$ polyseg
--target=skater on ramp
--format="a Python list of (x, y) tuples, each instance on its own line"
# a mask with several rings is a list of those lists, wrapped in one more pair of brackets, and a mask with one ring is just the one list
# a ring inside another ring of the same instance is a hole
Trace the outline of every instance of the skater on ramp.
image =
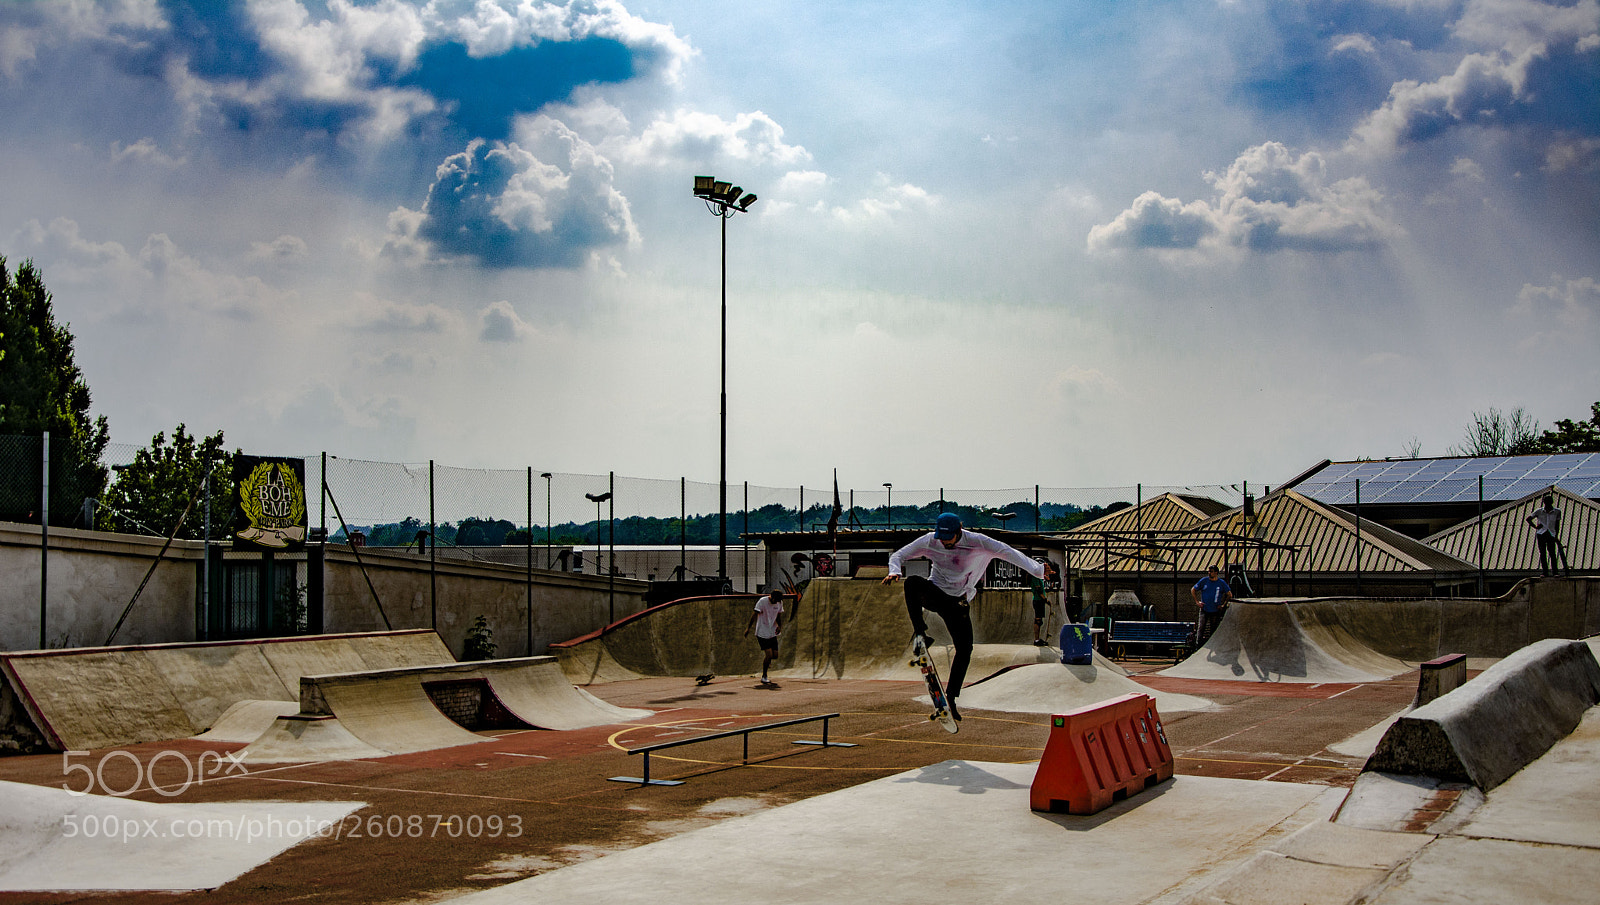
[(1214, 564), (1208, 568), (1207, 574), (1192, 586), (1191, 593), (1199, 612), (1195, 630), (1194, 648), (1197, 650), (1203, 646), (1221, 622), (1228, 603), (1233, 597), (1231, 588), (1227, 581), (1220, 577), (1218, 567)]
[(978, 583), (984, 576), (992, 559), (1004, 559), (1036, 578), (1044, 578), (1045, 566), (1003, 543), (974, 531), (964, 530), (959, 515), (945, 512), (937, 518), (935, 530), (925, 534), (891, 554), (885, 584), (901, 580), (907, 559), (928, 559), (931, 564), (930, 577), (912, 576), (905, 579), (905, 601), (914, 632), (925, 646), (932, 643), (923, 614), (924, 610), (932, 611), (941, 617), (956, 649), (945, 691), (950, 713), (956, 720), (962, 719), (956, 705), (973, 649), (973, 632), (969, 607)]

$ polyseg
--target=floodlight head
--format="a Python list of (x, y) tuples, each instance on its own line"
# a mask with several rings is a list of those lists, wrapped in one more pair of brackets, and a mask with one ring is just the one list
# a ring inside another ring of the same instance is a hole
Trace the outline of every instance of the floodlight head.
[(758, 199), (756, 193), (749, 193), (744, 196), (737, 206), (742, 211), (747, 211), (752, 204)]
[(714, 200), (720, 201), (724, 200), (728, 192), (731, 187), (731, 183), (720, 181), (716, 181), (713, 185), (711, 197)]
[(694, 179), (694, 196), (702, 198), (711, 198), (714, 190), (715, 177), (711, 176), (696, 176)]

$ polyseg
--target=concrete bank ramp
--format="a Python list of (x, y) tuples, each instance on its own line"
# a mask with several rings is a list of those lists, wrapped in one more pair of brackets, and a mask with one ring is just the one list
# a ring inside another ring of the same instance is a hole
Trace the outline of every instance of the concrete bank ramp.
[(0, 732), (8, 738), (34, 737), (47, 750), (85, 750), (194, 736), (213, 728), (230, 706), (245, 700), (297, 701), (301, 676), (325, 673), (388, 669), (453, 662), (450, 651), (432, 630), (410, 630), (240, 641), (170, 644), (0, 653), (0, 672), (6, 685), (3, 694), (16, 702)]
[(1397, 658), (1383, 655), (1362, 643), (1340, 622), (1338, 610), (1328, 607), (1302, 606), (1293, 601), (1242, 601), (1232, 604), (1207, 643), (1179, 665), (1161, 671), (1160, 675), (1196, 679), (1224, 679), (1262, 682), (1321, 683), (1357, 683), (1382, 681), (1407, 672), (1413, 666)]
[(1206, 645), (1187, 660), (1161, 674), (1189, 678), (1282, 682), (1367, 682), (1399, 675), (1419, 663), (1456, 652), (1475, 659), (1499, 659), (1544, 638), (1578, 639), (1600, 634), (1600, 579), (1526, 579), (1499, 598), (1285, 598), (1237, 601)]
[(1061, 713), (1131, 693), (1148, 695), (1155, 699), (1159, 713), (1218, 710), (1220, 706), (1200, 697), (1153, 690), (1137, 683), (1118, 668), (1107, 669), (1108, 662), (1097, 657), (1093, 665), (1064, 665), (1057, 660), (1007, 669), (977, 684), (965, 687), (959, 700), (963, 709), (981, 709), (1017, 713)]
[[(757, 595), (731, 595), (679, 600), (648, 609), (585, 636), (550, 646), (571, 681), (583, 685), (650, 676), (747, 675), (759, 673), (762, 659), (754, 638), (743, 636)], [(908, 667), (911, 631), (901, 584), (884, 585), (876, 579), (820, 578), (809, 581), (802, 600), (786, 602), (779, 654), (772, 670), (782, 678), (916, 679), (919, 675)], [(1003, 667), (1060, 655), (1032, 649), (1032, 610), (1027, 591), (983, 590), (971, 606), (977, 649), (969, 676), (973, 682)], [(928, 619), (931, 632), (941, 647), (950, 643), (939, 618)]]
[(1399, 718), (1386, 732), (1363, 772), (1430, 777), (1453, 782), (1468, 782), (1487, 792), (1536, 759), (1573, 730), (1591, 707), (1600, 702), (1600, 664), (1585, 642), (1546, 639), (1514, 653), (1455, 690)]
[(569, 684), (553, 656), (533, 657), (302, 677), (299, 713), (278, 718), (240, 755), (244, 761), (256, 763), (343, 760), (412, 753), (487, 741), (470, 727), (499, 728), (513, 727), (570, 730), (651, 717), (652, 711), (615, 707)]

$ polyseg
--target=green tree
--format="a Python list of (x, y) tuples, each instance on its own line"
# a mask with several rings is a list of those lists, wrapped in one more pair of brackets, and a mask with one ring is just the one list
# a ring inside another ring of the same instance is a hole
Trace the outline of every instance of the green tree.
[(1600, 400), (1591, 405), (1591, 417), (1586, 421), (1574, 421), (1570, 419), (1556, 420), (1554, 429), (1545, 431), (1536, 441), (1535, 452), (1551, 454), (1560, 453), (1600, 452)]
[[(109, 439), (106, 417), (90, 418), (91, 393), (75, 361), (74, 340), (68, 326), (56, 323), (52, 299), (38, 270), (27, 260), (12, 274), (0, 255), (0, 434), (35, 436), (50, 432), (51, 523), (69, 526), (79, 518), (84, 500), (99, 497), (108, 475), (100, 460)], [(37, 494), (27, 512), (13, 512), (17, 505), (8, 502), (0, 518), (36, 520)], [(17, 495), (7, 492), (7, 501)]]
[(1518, 407), (1509, 413), (1503, 413), (1492, 407), (1485, 413), (1474, 413), (1472, 425), (1467, 428), (1462, 446), (1449, 448), (1452, 455), (1471, 456), (1503, 456), (1522, 455), (1536, 452), (1540, 437), (1538, 422), (1528, 417), (1523, 408)]
[(132, 463), (120, 470), (104, 497), (98, 521), (101, 529), (165, 536), (170, 533), (187, 507), (189, 511), (175, 536), (186, 539), (204, 538), (203, 479), (208, 462), (216, 462), (211, 479), (211, 538), (223, 537), (234, 508), (233, 455), (223, 449), (224, 434), (220, 430), (210, 437), (198, 438), (188, 433), (184, 424), (178, 424), (169, 441), (164, 432), (157, 432), (148, 446), (138, 451)]

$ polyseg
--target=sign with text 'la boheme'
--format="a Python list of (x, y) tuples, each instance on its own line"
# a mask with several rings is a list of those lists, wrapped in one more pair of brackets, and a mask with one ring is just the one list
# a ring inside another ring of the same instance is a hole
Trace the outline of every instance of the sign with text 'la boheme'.
[(233, 475), (237, 490), (234, 538), (236, 549), (292, 552), (303, 548), (307, 534), (307, 512), (304, 479), (304, 461), (297, 459), (273, 459), (239, 454), (234, 457)]

